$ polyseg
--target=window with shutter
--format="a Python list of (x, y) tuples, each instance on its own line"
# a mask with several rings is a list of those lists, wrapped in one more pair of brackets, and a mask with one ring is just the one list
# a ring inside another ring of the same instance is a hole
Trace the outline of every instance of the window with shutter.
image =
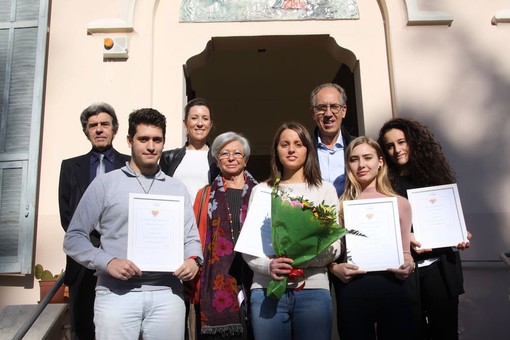
[(38, 183), (39, 157), (44, 75), (47, 36), (48, 0), (0, 0), (0, 273), (12, 273), (29, 274), (32, 270), (36, 196)]

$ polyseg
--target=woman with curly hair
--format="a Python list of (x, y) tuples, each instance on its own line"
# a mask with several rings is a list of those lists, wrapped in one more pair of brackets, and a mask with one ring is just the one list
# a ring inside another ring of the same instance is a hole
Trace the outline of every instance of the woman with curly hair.
[[(459, 252), (450, 247), (433, 249), (419, 249), (420, 245), (419, 240), (411, 239), (411, 245), (414, 259), (418, 266), (416, 277), (409, 280), (412, 293), (414, 288), (414, 311), (420, 334), (420, 339), (458, 339), (458, 296), (464, 292), (461, 262)], [(445, 157), (440, 144), (426, 126), (416, 121), (402, 118), (395, 118), (385, 123), (380, 131), (378, 140), (388, 164), (390, 181), (398, 194), (407, 197), (407, 189), (433, 186), (456, 183), (455, 176)], [(457, 249), (465, 249), (469, 247), (469, 242), (458, 244)], [(468, 239), (472, 236), (468, 232)]]

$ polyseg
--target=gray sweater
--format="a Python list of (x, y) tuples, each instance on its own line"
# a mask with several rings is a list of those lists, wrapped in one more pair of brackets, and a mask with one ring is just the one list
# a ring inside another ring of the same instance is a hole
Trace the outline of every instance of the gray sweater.
[[(123, 259), (127, 258), (128, 231), (129, 193), (142, 193), (150, 188), (148, 193), (152, 195), (168, 195), (184, 197), (184, 257), (197, 256), (203, 258), (199, 236), (191, 203), (186, 187), (181, 182), (166, 175), (160, 171), (153, 177), (145, 177), (139, 174), (140, 186), (135, 173), (126, 162), (126, 166), (98, 177), (91, 183), (81, 199), (72, 219), (64, 239), (64, 252), (76, 261), (90, 269), (96, 270), (98, 278), (96, 289), (143, 290), (155, 290), (167, 287), (178, 290), (182, 290), (182, 283), (169, 272), (144, 272), (141, 277), (136, 276), (126, 281), (115, 279), (107, 273), (107, 264), (114, 258)], [(94, 247), (90, 241), (89, 235), (95, 228), (101, 236), (101, 244), (99, 248)]]

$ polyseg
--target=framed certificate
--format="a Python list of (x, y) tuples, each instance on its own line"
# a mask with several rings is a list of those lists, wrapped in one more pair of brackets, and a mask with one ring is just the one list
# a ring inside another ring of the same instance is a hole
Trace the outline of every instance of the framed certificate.
[(351, 231), (356, 231), (364, 235), (358, 235), (351, 233), (346, 233), (346, 243), (348, 262), (357, 265), (361, 270), (370, 271), (382, 271), (392, 268), (398, 268), (404, 263), (400, 223), (396, 196), (386, 198), (352, 200), (343, 202), (345, 228)]
[(457, 184), (444, 185), (407, 190), (408, 198), (412, 208), (412, 212), (413, 228), (416, 240), (421, 243), (421, 248), (433, 248), (455, 246), (462, 242), (467, 242), (467, 232), (458, 190)]
[(127, 258), (132, 261), (143, 271), (151, 271), (172, 272), (182, 265), (184, 258), (184, 198), (180, 196), (152, 195), (130, 193), (129, 199), (129, 214)]
[(271, 204), (271, 188), (259, 187), (252, 192), (252, 196), (248, 212), (240, 234), (234, 249), (235, 251), (259, 257), (271, 256), (275, 254), (272, 244)]

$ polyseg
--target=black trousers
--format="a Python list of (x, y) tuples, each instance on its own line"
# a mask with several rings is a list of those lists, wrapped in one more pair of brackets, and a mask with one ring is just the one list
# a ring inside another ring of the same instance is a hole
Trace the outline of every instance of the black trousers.
[(419, 268), (415, 268), (417, 269), (412, 273), (409, 276), (404, 282), (404, 286), (410, 299), (412, 307), (413, 318), (415, 323), (416, 335), (417, 333), (416, 340), (428, 340), (429, 338), (426, 331), (426, 320), (423, 316), (423, 311), (421, 302), (420, 285)]
[(457, 295), (452, 296), (449, 292), (442, 273), (440, 260), (428, 266), (419, 268), (420, 288), (421, 301), (423, 322), (426, 324), (425, 332), (428, 339), (439, 340), (456, 340), (459, 338), (458, 333), (458, 307), (459, 301)]
[(339, 335), (342, 340), (409, 340), (416, 339), (416, 331), (410, 298), (403, 281), (395, 278), (394, 274), (387, 272), (371, 272), (359, 276), (347, 284), (337, 281), (335, 285), (335, 291), (337, 298), (337, 311)]
[(75, 340), (95, 340), (95, 329), (93, 320), (94, 314), (95, 289), (97, 278), (94, 274), (94, 271), (83, 267), (74, 281), (69, 286), (69, 305), (71, 321), (72, 339)]

